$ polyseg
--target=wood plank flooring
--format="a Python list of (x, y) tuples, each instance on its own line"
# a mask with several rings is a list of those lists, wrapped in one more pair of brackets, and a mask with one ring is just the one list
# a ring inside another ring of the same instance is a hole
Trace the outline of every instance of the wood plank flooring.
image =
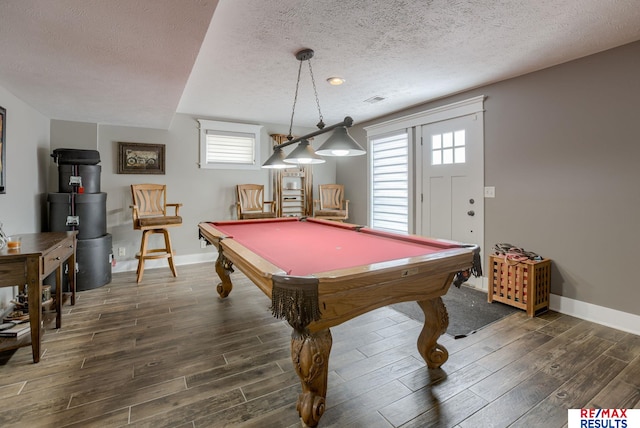
[[(44, 354), (39, 364), (32, 364), (30, 347), (0, 354), (0, 426), (5, 427), (265, 427), (300, 427), (295, 405), (300, 386), (289, 357), (290, 326), (270, 315), (268, 299), (243, 274), (233, 274), (234, 288), (228, 299), (220, 300), (215, 290), (218, 280), (212, 263), (178, 267), (179, 278), (172, 278), (168, 268), (146, 270), (143, 282), (137, 286), (134, 272), (114, 274), (111, 284), (92, 290), (80, 292), (75, 306), (64, 306), (62, 330), (49, 324), (43, 342)], [(513, 314), (461, 340), (444, 335), (440, 342), (448, 348), (451, 357), (441, 370), (428, 370), (415, 347), (421, 324), (392, 309), (382, 308), (333, 328), (327, 408), (319, 427), (508, 427), (566, 427), (568, 408), (592, 407), (613, 408), (638, 408), (640, 404), (640, 337), (553, 312), (529, 320), (524, 313)]]

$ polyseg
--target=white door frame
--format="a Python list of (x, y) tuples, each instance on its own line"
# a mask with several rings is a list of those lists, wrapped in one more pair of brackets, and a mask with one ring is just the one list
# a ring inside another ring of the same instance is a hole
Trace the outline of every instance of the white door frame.
[[(481, 140), (477, 142), (483, 154), (484, 140), (483, 97), (479, 97), (441, 107), (424, 116), (425, 121), (422, 126), (470, 115), (474, 115), (479, 127), (478, 138)], [(421, 201), (427, 189), (423, 189), (423, 177), (429, 165), (424, 165), (422, 161), (430, 148), (430, 142), (426, 141), (422, 144), (417, 144), (414, 160), (415, 179), (414, 196), (416, 202), (414, 205), (415, 233), (421, 235), (425, 233), (422, 221), (425, 207)], [(481, 194), (476, 203), (474, 210), (480, 221), (476, 228), (481, 228), (476, 233), (480, 241), (482, 259), (485, 266), (484, 260), (486, 252), (484, 237), (484, 202)], [(474, 287), (487, 290), (487, 277), (479, 278), (471, 277), (467, 282)], [(415, 127), (416, 141), (420, 141), (422, 134), (422, 127)], [(484, 188), (484, 172), (478, 179), (483, 181), (479, 184)], [(482, 153), (480, 161), (484, 166), (484, 159)]]
[[(413, 152), (410, 156), (411, 167), (413, 171), (410, 176), (410, 192), (413, 188), (412, 196), (413, 200), (413, 212), (409, 214), (410, 233), (422, 235), (422, 203), (420, 203), (423, 191), (422, 184), (423, 167), (422, 169), (423, 148), (422, 144), (417, 144), (420, 140), (422, 126), (441, 121), (469, 115), (476, 114), (482, 130), (482, 146), (484, 146), (484, 104), (485, 96), (481, 95), (476, 97), (435, 108), (372, 125), (364, 128), (369, 136), (393, 132), (402, 129), (407, 129), (415, 142)], [(479, 278), (478, 281), (473, 281), (473, 286), (487, 290), (487, 278)], [(484, 241), (481, 248), (485, 251)], [(484, 223), (482, 233), (484, 237)]]

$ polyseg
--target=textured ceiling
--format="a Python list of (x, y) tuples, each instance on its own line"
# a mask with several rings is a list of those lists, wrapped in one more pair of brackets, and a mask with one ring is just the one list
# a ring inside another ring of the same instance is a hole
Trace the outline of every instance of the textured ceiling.
[[(322, 112), (327, 125), (341, 121), (346, 114), (361, 122), (437, 98), (562, 63), (640, 39), (640, 6), (638, 0), (219, 0), (0, 0), (0, 84), (50, 118), (167, 129), (175, 111), (203, 117), (266, 123), (289, 124), (298, 69), (295, 52), (303, 48), (315, 49), (312, 65)], [(312, 127), (319, 120), (308, 68), (303, 68), (294, 125)], [(335, 88), (324, 81), (331, 76), (345, 77), (346, 84)], [(373, 97), (384, 98), (376, 103), (365, 102)]]
[(4, 87), (48, 117), (55, 119), (159, 128), (167, 128), (174, 115), (215, 9), (216, 1), (174, 0), (0, 0), (0, 85)]

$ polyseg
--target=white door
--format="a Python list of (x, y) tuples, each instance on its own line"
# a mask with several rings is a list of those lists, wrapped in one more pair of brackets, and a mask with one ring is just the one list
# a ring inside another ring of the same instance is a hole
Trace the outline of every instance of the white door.
[[(423, 204), (421, 211), (422, 218), (421, 225), (422, 234), (426, 236), (476, 244), (482, 247), (484, 243), (484, 207), (483, 134), (482, 115), (474, 113), (469, 115), (433, 123), (422, 126), (422, 159), (421, 163)], [(480, 278), (471, 282), (474, 286), (484, 288)]]

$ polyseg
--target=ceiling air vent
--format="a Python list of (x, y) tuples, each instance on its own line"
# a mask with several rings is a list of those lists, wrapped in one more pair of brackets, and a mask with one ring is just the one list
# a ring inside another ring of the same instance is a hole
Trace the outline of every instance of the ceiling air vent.
[(385, 99), (384, 97), (376, 96), (370, 98), (365, 100), (364, 102), (372, 104), (382, 101)]

